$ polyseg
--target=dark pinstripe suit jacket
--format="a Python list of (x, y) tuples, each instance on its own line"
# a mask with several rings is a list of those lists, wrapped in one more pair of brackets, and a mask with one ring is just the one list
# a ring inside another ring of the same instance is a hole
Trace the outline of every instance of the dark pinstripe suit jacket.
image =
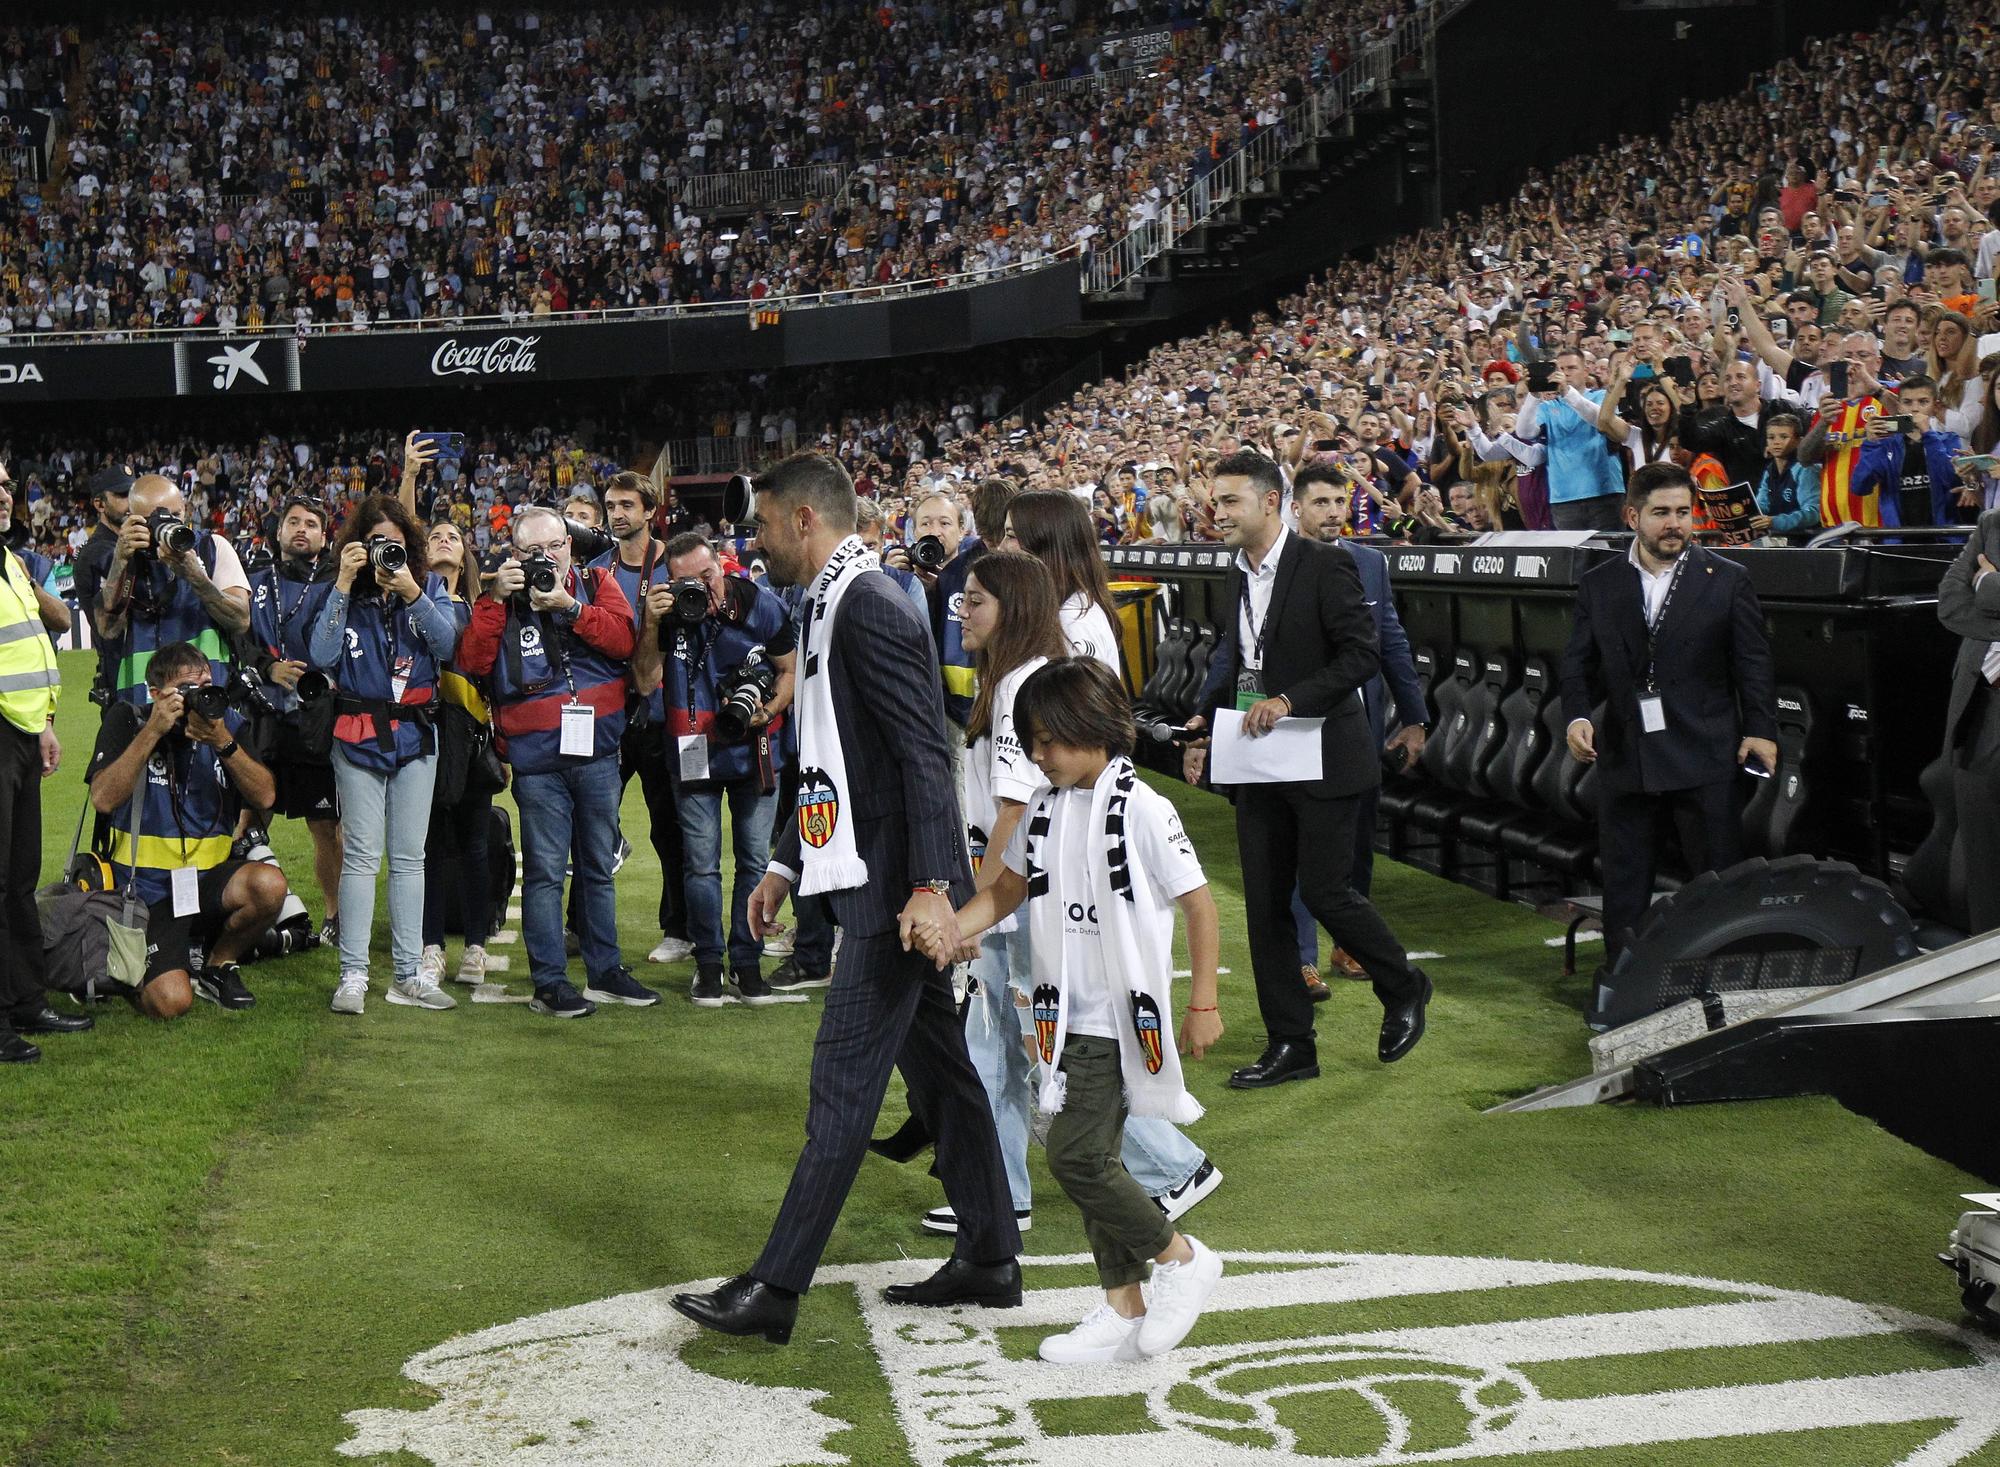
[[(871, 875), (865, 887), (827, 894), (834, 920), (853, 937), (893, 930), (914, 885), (934, 879), (951, 881), (955, 906), (969, 899), (972, 881), (951, 753), (945, 730), (940, 674), (932, 636), (896, 582), (880, 571), (863, 573), (844, 595), (832, 636), (832, 696), (851, 789), (843, 791), (839, 819), (853, 821), (859, 852)], [(775, 863), (800, 871), (801, 838), (795, 812), (780, 812), (784, 820), (772, 855)], [(816, 642), (807, 646), (808, 656), (825, 654)]]

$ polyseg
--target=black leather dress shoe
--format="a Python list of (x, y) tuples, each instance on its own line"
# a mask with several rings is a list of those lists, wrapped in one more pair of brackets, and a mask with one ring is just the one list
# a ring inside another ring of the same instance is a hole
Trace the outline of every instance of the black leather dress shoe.
[(1378, 1058), (1384, 1063), (1394, 1062), (1410, 1052), (1421, 1038), (1425, 1030), (1426, 1006), (1433, 993), (1431, 981), (1419, 969), (1414, 971), (1420, 983), (1419, 991), (1411, 997), (1387, 1007), (1381, 1029), (1378, 1047)]
[(1011, 1259), (999, 1264), (975, 1264), (955, 1256), (930, 1277), (918, 1283), (891, 1285), (884, 1290), (884, 1299), (898, 1305), (941, 1306), (967, 1304), (993, 1308), (1017, 1307), (1023, 1302), (1019, 1260)]
[(31, 1063), (41, 1059), (41, 1049), (17, 1034), (7, 1030), (0, 1030), (0, 1063)]
[(1271, 1042), (1257, 1062), (1232, 1073), (1227, 1084), (1233, 1088), (1265, 1088), (1290, 1081), (1318, 1078), (1320, 1073), (1316, 1058), (1316, 1050), (1309, 1044), (1288, 1040)]
[(871, 1139), (866, 1146), (869, 1152), (898, 1163), (910, 1163), (934, 1144), (934, 1139), (928, 1127), (917, 1116), (911, 1115), (895, 1133), (885, 1138)]
[(89, 1015), (67, 1015), (45, 1005), (32, 1013), (15, 1013), (11, 1024), (17, 1032), (23, 1034), (51, 1034), (83, 1032), (94, 1028), (94, 1021)]
[(670, 1303), (676, 1310), (706, 1328), (737, 1336), (759, 1335), (775, 1345), (789, 1342), (797, 1315), (799, 1296), (743, 1274), (728, 1280), (710, 1294), (675, 1294)]

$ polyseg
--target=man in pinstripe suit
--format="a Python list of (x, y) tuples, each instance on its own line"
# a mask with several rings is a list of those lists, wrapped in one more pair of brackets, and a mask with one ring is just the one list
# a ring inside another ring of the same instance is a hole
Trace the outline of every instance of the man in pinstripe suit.
[[(908, 934), (918, 921), (935, 921), (956, 936), (955, 909), (973, 890), (944, 725), (939, 673), (931, 635), (895, 583), (877, 570), (856, 571), (827, 630), (811, 626), (799, 650), (802, 669), (817, 655), (828, 657), (834, 720), (851, 787), (841, 793), (868, 876), (864, 884), (825, 895), (844, 937), (815, 1045), (805, 1145), (767, 1245), (752, 1269), (707, 1294), (676, 1295), (673, 1307), (709, 1328), (784, 1342), (863, 1158), (894, 1065), (902, 1070), (913, 1103), (936, 1130), (938, 1171), (960, 1222), (954, 1255), (931, 1279), (886, 1290), (893, 1303), (1019, 1305), (1019, 1238), (990, 1107), (967, 1054), (949, 983), (930, 962), (908, 948)], [(855, 494), (845, 469), (829, 458), (800, 453), (756, 481), (757, 532), (774, 580), (808, 586), (855, 531)], [(748, 912), (753, 932), (761, 938), (802, 869), (800, 823), (789, 818)]]

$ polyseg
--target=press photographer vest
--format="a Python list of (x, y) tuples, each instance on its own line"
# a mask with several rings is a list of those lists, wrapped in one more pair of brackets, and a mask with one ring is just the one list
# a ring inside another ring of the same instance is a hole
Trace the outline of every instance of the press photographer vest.
[[(314, 564), (314, 576), (304, 580), (284, 574), (284, 561), (250, 575), (250, 636), (270, 657), (303, 661), (308, 604), (314, 597), (317, 588), (331, 580), (334, 571), (330, 558), (323, 557)], [(275, 683), (267, 683), (262, 691), (282, 714), (297, 708), (297, 694)]]
[(20, 556), (0, 548), (0, 652), (0, 717), (19, 730), (39, 737), (54, 709), (60, 684), (53, 648), (41, 622), (35, 584)]
[[(119, 887), (134, 872), (139, 895), (150, 904), (171, 895), (171, 871), (182, 866), (206, 871), (229, 860), (237, 805), (228, 775), (213, 748), (178, 738), (161, 741), (141, 772), (132, 797), (102, 821), (108, 829), (108, 858)], [(139, 801), (136, 860), (132, 843), (132, 801)], [(234, 735), (244, 720), (232, 710), (223, 719)]]
[[(604, 655), (576, 636), (566, 621), (549, 613), (521, 620), (509, 605), (492, 676), (494, 722), (500, 751), (518, 773), (542, 773), (585, 762), (559, 754), (561, 707), (573, 699), (594, 708), (594, 756), (616, 755), (626, 723), (627, 666)], [(595, 605), (602, 573), (572, 571), (569, 589), (584, 605)]]
[[(433, 716), (440, 671), (436, 659), (420, 637), (401, 598), (350, 598), (342, 655), (335, 666), (324, 669), (333, 682), (338, 700), (333, 732), (350, 765), (387, 774), (435, 750)], [(296, 621), (302, 637), (322, 613), (334, 583), (317, 584)], [(442, 603), (445, 588), (440, 576), (426, 576), (424, 596)], [(397, 659), (408, 659), (408, 678), (399, 698), (392, 682)], [(412, 709), (410, 718), (394, 716), (389, 710), (399, 707)]]
[[(231, 679), (229, 652), (221, 634), (192, 588), (153, 557), (127, 563), (131, 583), (125, 634), (116, 644), (118, 655), (113, 665), (114, 699), (145, 709), (151, 702), (145, 676), (154, 651), (180, 641), (190, 642), (210, 660), (212, 683), (221, 687)], [(195, 551), (207, 575), (213, 577), (217, 556), (215, 536), (209, 532), (198, 532)]]
[(757, 771), (760, 733), (776, 743), (786, 722), (782, 714), (763, 730), (752, 730), (748, 738), (732, 743), (720, 743), (712, 731), (723, 684), (756, 648), (766, 646), (785, 631), (791, 618), (779, 596), (744, 578), (731, 576), (725, 582), (725, 596), (735, 598), (739, 619), (723, 622), (712, 615), (696, 628), (674, 628), (663, 671), (667, 732), (673, 738), (699, 733), (709, 737), (708, 765), (711, 782), (731, 783), (748, 778)]
[(960, 553), (938, 574), (937, 581), (940, 663), (948, 718), (962, 729), (968, 720), (976, 691), (976, 673), (974, 655), (963, 646), (962, 599), (968, 573), (984, 547), (974, 538), (962, 545)]

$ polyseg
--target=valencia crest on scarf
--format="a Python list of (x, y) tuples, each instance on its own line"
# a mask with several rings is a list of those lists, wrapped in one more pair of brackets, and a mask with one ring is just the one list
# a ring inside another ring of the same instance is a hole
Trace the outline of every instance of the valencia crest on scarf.
[[(1069, 933), (1065, 915), (1072, 903), (1096, 907), (1101, 963), (1114, 992), (1125, 996), (1123, 1022), (1117, 1027), (1121, 1069), (1130, 1114), (1189, 1124), (1203, 1116), (1203, 1106), (1186, 1090), (1171, 1018), (1173, 905), (1159, 896), (1127, 834), (1133, 801), (1159, 798), (1137, 780), (1131, 760), (1121, 757), (1109, 763), (1090, 791), (1049, 789), (1037, 797), (1026, 814), (1027, 924), (1038, 983), (1032, 996), (1036, 1037), (1045, 1070), (1038, 1103), (1045, 1114), (1062, 1110), (1067, 1081), (1058, 1068), (1068, 1033), (1071, 988), (1081, 960), (1076, 946), (1092, 939)], [(1081, 848), (1091, 854), (1087, 861), (1064, 860), (1061, 853)], [(1082, 843), (1069, 826), (1086, 821)]]
[(798, 893), (804, 895), (850, 889), (867, 883), (868, 871), (844, 808), (850, 787), (832, 695), (835, 620), (842, 597), (860, 574), (879, 568), (879, 558), (855, 535), (842, 540), (809, 588), (803, 621), (802, 664), (797, 697), (801, 769), (796, 816), (801, 837), (801, 869)]

